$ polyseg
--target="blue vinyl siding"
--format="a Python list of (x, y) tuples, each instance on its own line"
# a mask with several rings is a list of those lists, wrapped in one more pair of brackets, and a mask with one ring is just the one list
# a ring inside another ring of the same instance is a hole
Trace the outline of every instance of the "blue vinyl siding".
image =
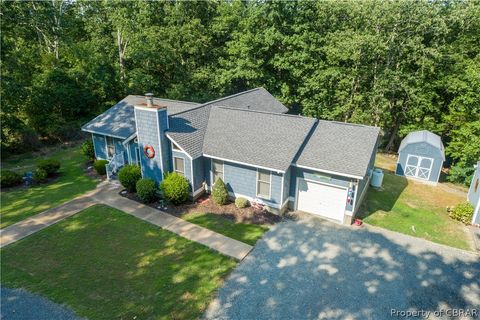
[(434, 160), (429, 179), (428, 181), (433, 182), (438, 182), (440, 175), (440, 171), (443, 164), (443, 158), (440, 150), (437, 148), (427, 143), (423, 142), (417, 143), (412, 143), (408, 145), (399, 153), (399, 157), (397, 166), (396, 170), (396, 174), (402, 176), (404, 175), (407, 159), (409, 154), (424, 157), (432, 158)]
[(203, 157), (204, 176), (204, 177), (207, 184), (211, 188), (211, 167), (211, 159), (209, 158)]
[[(139, 109), (135, 108), (135, 110), (139, 149), (143, 151), (140, 153), (142, 174), (143, 178), (151, 178), (157, 183), (161, 182), (163, 178), (162, 165), (162, 151), (160, 145), (159, 133), (163, 132), (159, 129), (158, 117), (156, 117), (156, 111), (151, 111)], [(155, 155), (153, 158), (149, 158), (144, 155), (143, 150), (146, 145), (149, 145), (153, 147), (155, 151)]]
[(124, 158), (125, 163), (128, 163), (128, 156), (126, 147), (122, 144), (123, 140), (115, 138), (114, 137), (115, 153), (117, 154), (122, 153)]
[(107, 159), (106, 148), (105, 136), (96, 134), (92, 134), (92, 139), (94, 147), (95, 155), (96, 159)]
[(198, 157), (200, 158), (193, 159), (193, 163), (192, 164), (193, 168), (194, 184), (194, 191), (197, 190), (202, 187), (204, 181), (205, 182), (206, 181), (205, 177), (204, 162), (204, 158), (202, 157)]
[(184, 159), (184, 167), (185, 171), (184, 175), (187, 180), (189, 181), (190, 189), (191, 191), (193, 187), (192, 184), (192, 175), (191, 166), (192, 164), (190, 158), (184, 153), (180, 151), (174, 150), (172, 150), (172, 171), (174, 171), (173, 157), (176, 157)]
[[(294, 200), (296, 196), (296, 190), (297, 178), (300, 178), (315, 181), (322, 182), (333, 185), (349, 188), (349, 192), (352, 194), (355, 192), (349, 186), (351, 181), (355, 183), (356, 179), (349, 178), (335, 175), (330, 175), (325, 173), (317, 172), (310, 170), (300, 168), (296, 167), (292, 167), (292, 170), (290, 182), (290, 195)], [(346, 204), (346, 211), (352, 211), (353, 207), (351, 203)]]
[[(228, 162), (224, 162), (224, 181), (227, 186), (228, 191), (238, 196), (245, 196), (254, 199), (258, 198), (256, 192), (257, 184), (257, 168)], [(259, 198), (263, 202), (268, 205), (277, 208), (280, 206), (281, 199), (282, 179), (282, 173), (271, 172), (271, 192), (270, 199)]]
[(283, 195), (283, 203), (288, 200), (290, 192), (291, 178), (292, 167), (289, 167), (289, 168), (285, 174), (284, 173), (284, 178)]
[(129, 153), (131, 162), (132, 164), (136, 164), (137, 163), (136, 154), (136, 150), (135, 150), (138, 146), (138, 144), (133, 141), (135, 140), (131, 140), (128, 144), (127, 152)]

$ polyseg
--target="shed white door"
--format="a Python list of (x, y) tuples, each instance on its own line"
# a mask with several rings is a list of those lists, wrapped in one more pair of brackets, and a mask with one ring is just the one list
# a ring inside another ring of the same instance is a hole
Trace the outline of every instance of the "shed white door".
[(327, 185), (302, 179), (298, 179), (297, 210), (315, 214), (318, 215), (343, 222), (345, 208), (346, 204), (347, 190), (344, 188)]
[(429, 180), (434, 160), (431, 158), (408, 154), (405, 170), (405, 175), (408, 176), (424, 180)]

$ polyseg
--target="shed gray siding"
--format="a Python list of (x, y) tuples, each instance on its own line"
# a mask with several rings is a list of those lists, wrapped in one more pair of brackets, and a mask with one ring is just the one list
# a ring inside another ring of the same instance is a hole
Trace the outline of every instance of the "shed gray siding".
[[(474, 214), (472, 218), (472, 224), (480, 224), (480, 162), (478, 162), (477, 167), (475, 172), (469, 189), (468, 196), (468, 200), (472, 205), (474, 208)], [(477, 184), (478, 182), (478, 186), (479, 187), (475, 188)]]
[(443, 165), (443, 156), (440, 150), (432, 145), (425, 142), (421, 142), (417, 143), (412, 143), (407, 145), (400, 151), (396, 171), (396, 175), (404, 176), (405, 169), (407, 160), (409, 154), (419, 156), (426, 157), (434, 159), (430, 175), (428, 181), (433, 182), (438, 182), (440, 176), (440, 172)]
[(92, 139), (94, 147), (95, 155), (96, 159), (107, 159), (106, 149), (106, 145), (105, 136), (96, 134), (92, 134)]
[[(337, 186), (345, 187), (349, 188), (349, 190), (353, 195), (353, 190), (349, 187), (350, 183), (357, 181), (356, 179), (322, 173), (296, 167), (292, 167), (292, 171), (290, 181), (290, 196), (293, 201), (289, 205), (292, 210), (295, 210), (294, 205), (296, 195), (297, 181), (298, 178), (321, 182)], [(346, 211), (352, 211), (354, 207), (350, 203), (346, 205)]]

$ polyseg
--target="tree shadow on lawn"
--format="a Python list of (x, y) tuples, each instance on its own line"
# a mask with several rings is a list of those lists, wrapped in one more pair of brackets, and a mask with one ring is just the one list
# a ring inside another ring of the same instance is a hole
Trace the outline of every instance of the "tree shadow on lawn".
[(202, 313), (225, 275), (235, 266), (236, 262), (199, 244), (190, 241), (119, 211), (102, 205), (96, 205), (74, 216), (9, 246), (2, 250), (2, 284), (14, 287), (22, 287), (45, 296), (59, 303), (70, 305), (79, 315), (100, 319), (125, 318), (149, 318), (153, 317), (183, 319), (197, 318)]
[(413, 241), (403, 236), (390, 237), (376, 231), (339, 226), (312, 218), (309, 222), (283, 222), (265, 234), (250, 254), (227, 279), (225, 286), (220, 290), (218, 296), (206, 312), (205, 318), (246, 319), (391, 319), (391, 310), (423, 310), (432, 312), (449, 308), (466, 309), (478, 308), (480, 304), (480, 287), (478, 281), (480, 274), (480, 263), (477, 255), (445, 248), (418, 240)]
[(365, 218), (378, 211), (390, 212), (408, 185), (408, 180), (404, 177), (396, 175), (392, 173), (385, 173), (383, 183), (381, 188), (374, 188), (369, 186), (369, 188), (358, 215), (361, 218)]

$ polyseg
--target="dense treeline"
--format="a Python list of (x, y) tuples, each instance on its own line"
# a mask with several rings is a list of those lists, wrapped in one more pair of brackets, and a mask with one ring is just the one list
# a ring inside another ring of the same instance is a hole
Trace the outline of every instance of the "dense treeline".
[(461, 180), (480, 157), (480, 1), (336, 1), (212, 2), (58, 1), (38, 2), (1, 2), (2, 151), (14, 152), (37, 145), (38, 139), (61, 140), (70, 138), (82, 122), (104, 110), (126, 95), (152, 91), (158, 96), (199, 102), (258, 86), (264, 86), (288, 106), (299, 108), (303, 114), (320, 118), (376, 125), (383, 128), (385, 149), (394, 151), (403, 135), (414, 129), (425, 128), (443, 136), (448, 156), (454, 163), (452, 178)]

